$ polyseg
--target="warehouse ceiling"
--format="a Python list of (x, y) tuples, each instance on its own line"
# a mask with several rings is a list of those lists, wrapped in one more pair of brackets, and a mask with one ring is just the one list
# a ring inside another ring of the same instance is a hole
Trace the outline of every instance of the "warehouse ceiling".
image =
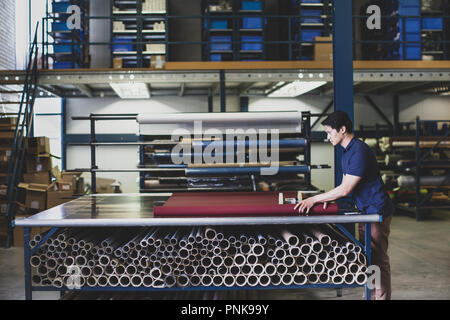
[[(216, 70), (186, 71), (153, 71), (114, 69), (102, 70), (55, 70), (41, 71), (39, 77), (39, 95), (43, 97), (54, 96), (69, 98), (117, 97), (116, 92), (112, 89), (111, 84), (125, 84), (143, 83), (147, 86), (150, 98), (154, 96), (171, 96), (220, 95), (221, 80), (220, 71)], [(396, 95), (417, 94), (446, 95), (450, 94), (450, 70), (427, 70), (421, 69), (407, 70), (378, 69), (374, 70), (354, 70), (354, 94), (381, 94)], [(227, 95), (253, 96), (265, 96), (282, 82), (286, 84), (296, 81), (306, 82), (313, 81), (326, 81), (325, 85), (311, 91), (307, 94), (331, 96), (333, 92), (333, 75), (332, 70), (297, 70), (230, 70), (223, 73), (225, 86)], [(17, 91), (25, 78), (25, 71), (0, 71), (0, 86), (12, 88)]]

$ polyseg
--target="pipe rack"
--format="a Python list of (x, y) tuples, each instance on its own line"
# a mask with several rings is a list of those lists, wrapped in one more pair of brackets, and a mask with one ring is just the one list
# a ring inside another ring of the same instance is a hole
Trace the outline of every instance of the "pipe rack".
[[(174, 226), (194, 226), (231, 225), (229, 226), (287, 224), (291, 225), (330, 224), (335, 224), (338, 230), (348, 238), (353, 244), (360, 248), (367, 258), (367, 266), (371, 263), (370, 231), (372, 223), (380, 222), (382, 217), (378, 215), (353, 214), (334, 216), (312, 216), (256, 218), (169, 218), (152, 218), (151, 216), (131, 219), (125, 218), (129, 213), (125, 211), (120, 215), (114, 218), (104, 218), (101, 213), (108, 215), (108, 210), (95, 210), (95, 206), (103, 201), (112, 200), (116, 203), (125, 203), (129, 205), (130, 201), (124, 201), (133, 195), (122, 195), (92, 195), (83, 197), (53, 208), (26, 219), (14, 221), (17, 227), (24, 227), (25, 291), (27, 300), (32, 299), (32, 291), (58, 291), (63, 292), (70, 291), (67, 287), (43, 286), (32, 286), (31, 257), (37, 250), (44, 243), (62, 227), (70, 228), (81, 227), (85, 229), (101, 226), (115, 227)], [(80, 291), (140, 291), (231, 290), (235, 289), (242, 290), (287, 289), (312, 288), (334, 288), (338, 289), (360, 287), (358, 284), (318, 284), (268, 286), (264, 285), (239, 286), (233, 285), (208, 286), (160, 288), (149, 288), (142, 285), (137, 287), (103, 286), (81, 287)], [(341, 225), (343, 223), (365, 223), (364, 246), (357, 240)], [(30, 231), (33, 226), (40, 226), (51, 227), (50, 231), (31, 249), (30, 244)], [(137, 202), (142, 206), (147, 200), (147, 204), (163, 199), (169, 195), (153, 194), (134, 195), (138, 198)], [(91, 207), (86, 205), (89, 201), (93, 204), (95, 213), (100, 211), (98, 218), (75, 211), (81, 206), (75, 204), (79, 202), (84, 204), (83, 208), (87, 210)], [(370, 299), (371, 292), (365, 283), (366, 299)], [(327, 238), (320, 238), (320, 242), (327, 243)], [(149, 213), (146, 208), (143, 213)], [(111, 211), (112, 206), (108, 205)], [(289, 237), (289, 232), (285, 236)], [(295, 238), (290, 240), (295, 242)]]

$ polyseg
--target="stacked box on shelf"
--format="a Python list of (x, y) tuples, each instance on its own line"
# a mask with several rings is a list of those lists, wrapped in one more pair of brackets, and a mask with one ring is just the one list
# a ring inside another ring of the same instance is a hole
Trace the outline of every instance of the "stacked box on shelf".
[(421, 45), (421, 13), (420, 0), (399, 0), (398, 9), (398, 13), (400, 17), (399, 25), (400, 41), (411, 43), (401, 43), (399, 51), (400, 59), (405, 60), (422, 60)]
[(6, 223), (7, 195), (7, 188), (6, 181), (8, 168), (8, 164), (10, 159), (11, 153), (11, 149), (12, 141), (14, 137), (14, 132), (16, 125), (17, 121), (17, 117), (0, 117), (0, 244), (4, 243), (7, 236)]
[(238, 60), (243, 61), (260, 61), (265, 59), (265, 48), (264, 43), (266, 19), (264, 16), (264, 2), (257, 0), (253, 1), (241, 0), (239, 4), (239, 12), (240, 20), (239, 39), (240, 43), (239, 48)]
[(206, 44), (203, 47), (203, 60), (214, 61), (226, 61), (233, 60), (234, 53), (233, 55), (234, 46), (232, 42), (233, 38), (235, 23), (233, 16), (233, 0), (222, 1), (214, 0), (206, 0), (204, 3), (204, 11), (205, 17), (203, 21), (203, 40)]
[(114, 18), (111, 25), (113, 43), (112, 47), (111, 62), (115, 68), (121, 68), (150, 67), (153, 55), (159, 55), (162, 60), (166, 61), (167, 57), (166, 43), (168, 39), (167, 32), (167, 0), (143, 0), (142, 3), (119, 0), (112, 1), (112, 13)]
[(449, 38), (446, 26), (445, 28), (446, 20), (450, 21), (448, 18), (444, 18), (443, 16), (447, 16), (450, 11), (450, 4), (446, 1), (421, 1), (421, 7), (422, 27), (421, 31), (422, 47), (422, 59), (431, 60), (444, 60), (448, 59), (448, 51), (443, 41), (450, 39)]
[(291, 39), (295, 42), (292, 46), (292, 58), (296, 60), (313, 60), (315, 56), (314, 47), (315, 49), (315, 37), (330, 36), (330, 30), (328, 21), (330, 16), (329, 11), (329, 1), (315, 0), (292, 0), (290, 3), (290, 12), (298, 16), (298, 18), (293, 18), (290, 22), (292, 27), (291, 32)]
[(388, 137), (380, 139), (379, 144), (381, 149), (386, 152), (385, 163), (389, 170), (383, 177), (389, 193), (397, 207), (402, 210), (415, 212), (417, 221), (423, 218), (433, 209), (450, 209), (450, 170), (450, 146), (449, 127), (450, 121), (421, 121), (417, 118), (416, 122), (415, 135), (405, 136)]
[[(47, 55), (53, 59), (53, 69), (63, 69), (72, 68), (89, 67), (89, 36), (89, 23), (87, 17), (89, 10), (89, 1), (82, 0), (59, 1), (55, 0), (51, 3), (50, 12), (47, 12), (48, 21), (51, 23), (47, 28), (48, 33), (51, 38), (48, 42), (50, 46), (47, 50)], [(73, 13), (71, 6), (76, 6), (80, 8), (81, 16), (81, 20), (80, 29), (76, 26), (71, 26), (68, 19)]]

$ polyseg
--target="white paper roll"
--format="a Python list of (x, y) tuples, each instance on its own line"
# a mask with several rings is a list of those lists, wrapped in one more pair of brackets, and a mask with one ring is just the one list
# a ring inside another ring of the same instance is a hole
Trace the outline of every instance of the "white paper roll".
[(226, 123), (250, 122), (254, 123), (269, 122), (267, 123), (282, 122), (301, 122), (301, 113), (297, 111), (293, 111), (291, 112), (238, 112), (216, 113), (184, 113), (162, 114), (141, 114), (137, 116), (137, 122), (141, 124), (166, 124), (187, 123), (191, 123), (195, 121)]

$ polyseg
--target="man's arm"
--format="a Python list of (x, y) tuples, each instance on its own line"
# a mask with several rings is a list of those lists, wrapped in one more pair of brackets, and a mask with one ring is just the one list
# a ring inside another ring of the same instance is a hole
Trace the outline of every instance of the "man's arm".
[(350, 194), (359, 182), (361, 179), (361, 177), (347, 174), (343, 176), (342, 183), (337, 187), (325, 193), (314, 196), (306, 199), (300, 202), (296, 205), (294, 209), (299, 208), (299, 212), (303, 213), (306, 209), (306, 213), (309, 213), (310, 208), (312, 208), (316, 203), (321, 202), (327, 202), (335, 200), (346, 196)]

